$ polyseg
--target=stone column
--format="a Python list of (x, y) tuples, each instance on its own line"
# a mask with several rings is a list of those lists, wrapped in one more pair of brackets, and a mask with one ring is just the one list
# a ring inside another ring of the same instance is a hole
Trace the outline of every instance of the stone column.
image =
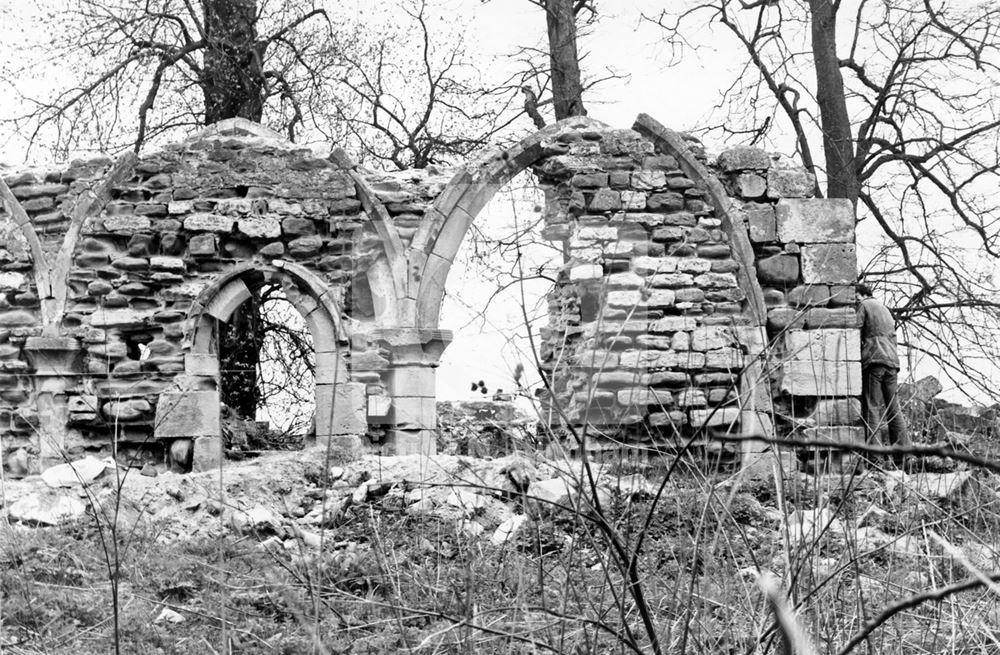
[(432, 455), (436, 453), (436, 372), (442, 353), (452, 339), (452, 332), (445, 330), (414, 328), (377, 329), (372, 336), (391, 352), (391, 363), (386, 375), (388, 390), (392, 398), (389, 427), (382, 453), (393, 455), (422, 454)]
[(72, 440), (68, 437), (77, 433), (67, 427), (69, 413), (66, 392), (78, 385), (81, 372), (82, 351), (78, 340), (72, 337), (50, 336), (37, 336), (27, 338), (24, 348), (28, 360), (35, 370), (34, 380), (39, 426), (39, 458), (42, 469), (65, 461), (68, 445)]

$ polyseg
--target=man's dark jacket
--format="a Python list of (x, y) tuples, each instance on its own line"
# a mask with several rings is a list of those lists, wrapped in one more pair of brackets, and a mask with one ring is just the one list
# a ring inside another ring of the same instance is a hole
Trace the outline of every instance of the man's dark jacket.
[(866, 368), (875, 364), (879, 364), (896, 369), (900, 369), (895, 333), (895, 322), (888, 309), (880, 302), (874, 298), (868, 297), (861, 302), (858, 311), (859, 322), (862, 332), (862, 351), (861, 356), (862, 366)]

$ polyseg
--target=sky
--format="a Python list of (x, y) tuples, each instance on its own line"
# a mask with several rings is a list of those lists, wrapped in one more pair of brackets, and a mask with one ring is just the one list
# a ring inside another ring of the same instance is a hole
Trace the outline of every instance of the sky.
[[(602, 18), (581, 41), (584, 71), (593, 76), (619, 75), (602, 83), (584, 99), (590, 116), (613, 126), (629, 127), (641, 111), (677, 131), (703, 127), (711, 118), (725, 81), (731, 80), (742, 60), (737, 44), (704, 28), (691, 39), (703, 44), (697, 52), (689, 51), (674, 65), (668, 65), (671, 53), (662, 43), (659, 28), (639, 18), (643, 13), (654, 15), (667, 4), (659, 0), (606, 0), (598, 2)], [(481, 311), (482, 300), (496, 292), (497, 278), (485, 275), (482, 267), (468, 263), (473, 245), (468, 241), (450, 275), (441, 325), (456, 330), (455, 342), (445, 351), (438, 379), (438, 398), (472, 399), (479, 394), (471, 391), (471, 381), (483, 380), (490, 390), (513, 387), (512, 371), (519, 360), (529, 371), (533, 366), (526, 345), (519, 287), (513, 287), (498, 296), (485, 313)], [(448, 28), (461, 31), (472, 48), (478, 65), (495, 74), (512, 65), (508, 56), (518, 45), (544, 45), (544, 15), (527, 0), (438, 0), (439, 17)], [(23, 43), (39, 43), (53, 36), (40, 31), (36, 12), (62, 11), (71, 0), (0, 0), (0, 68), (18, 63)], [(513, 187), (512, 193), (500, 193), (478, 218), (477, 225), (485, 234), (496, 236), (509, 232), (514, 223), (530, 219), (541, 201), (527, 192)], [(374, 20), (394, 20), (385, 2), (368, 0), (343, 0), (333, 3), (338, 11), (363, 15)], [(65, 81), (67, 73), (61, 65), (41, 65), (26, 87), (42, 96)], [(21, 163), (27, 158), (22, 134), (12, 134), (0, 125), (0, 162)], [(523, 290), (530, 307), (541, 307), (547, 286), (539, 282)], [(935, 372), (919, 361), (916, 367), (917, 377)], [(0, 104), (0, 120), (14, 110), (10, 102)], [(709, 149), (718, 152), (723, 146), (709, 141)], [(544, 251), (530, 253), (530, 257), (545, 257)]]

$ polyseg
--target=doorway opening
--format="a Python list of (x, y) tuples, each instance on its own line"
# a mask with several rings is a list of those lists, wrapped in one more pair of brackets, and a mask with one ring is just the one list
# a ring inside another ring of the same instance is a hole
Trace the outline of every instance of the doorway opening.
[(281, 450), (300, 449), (314, 433), (316, 356), (311, 332), (302, 314), (288, 298), (281, 284), (266, 282), (250, 290), (250, 295), (219, 328), (219, 347), (223, 435), (230, 454), (253, 453), (263, 450)]

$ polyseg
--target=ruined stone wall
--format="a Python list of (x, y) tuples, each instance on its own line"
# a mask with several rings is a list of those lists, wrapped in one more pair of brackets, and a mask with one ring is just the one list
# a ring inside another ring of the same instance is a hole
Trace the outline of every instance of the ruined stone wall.
[(855, 438), (860, 380), (857, 331), (853, 326), (853, 211), (843, 202), (810, 199), (812, 178), (753, 149), (737, 149), (709, 162), (698, 143), (641, 116), (632, 130), (615, 129), (586, 118), (567, 119), (460, 168), (450, 178), (434, 170), (375, 173), (356, 166), (339, 148), (323, 158), (245, 120), (226, 121), (160, 151), (4, 175), (0, 190), (0, 424), (4, 465), (30, 458), (55, 460), (89, 451), (141, 452), (158, 458), (174, 444), (193, 445), (196, 468), (213, 465), (221, 449), (218, 332), (244, 302), (265, 285), (279, 285), (309, 326), (316, 353), (316, 434), (339, 449), (353, 451), (372, 445), (387, 453), (427, 453), (435, 449), (435, 369), (451, 335), (437, 325), (449, 268), (476, 216), (496, 192), (521, 171), (532, 170), (546, 197), (544, 236), (562, 246), (565, 264), (551, 296), (551, 322), (542, 336), (542, 358), (552, 383), (545, 420), (565, 428), (588, 426), (595, 449), (629, 445), (660, 450), (692, 435), (715, 446), (712, 436), (792, 434)]
[(857, 280), (854, 210), (847, 199), (814, 199), (815, 178), (808, 173), (754, 148), (737, 148), (719, 155), (715, 169), (733, 198), (732, 212), (746, 227), (753, 248), (756, 272), (767, 310), (767, 331), (769, 342), (766, 364), (774, 402), (774, 410), (779, 436), (798, 435), (809, 440), (859, 441), (863, 439), (859, 399), (861, 393), (860, 334), (857, 324), (855, 287)]
[(781, 167), (764, 152), (752, 149), (730, 150), (708, 165), (700, 145), (641, 116), (634, 130), (566, 135), (569, 151), (536, 167), (547, 185), (546, 236), (562, 244), (568, 261), (550, 299), (550, 324), (545, 333), (543, 354), (553, 385), (548, 421), (569, 428), (565, 437), (570, 451), (579, 448), (579, 436), (586, 431), (590, 450), (638, 448), (656, 452), (690, 439), (720, 450), (719, 435), (762, 436), (801, 434), (808, 438), (860, 439), (856, 396), (860, 394), (859, 336), (853, 304), (856, 273), (852, 208), (848, 202), (809, 199), (815, 183), (811, 175), (794, 167)]
[[(0, 310), (4, 363), (1, 413), (6, 451), (30, 445), (44, 456), (78, 455), (80, 450), (109, 450), (114, 438), (120, 453), (136, 448), (155, 451), (174, 438), (207, 438), (206, 448), (218, 448), (220, 371), (215, 337), (218, 325), (264, 284), (279, 284), (310, 325), (316, 354), (316, 397), (321, 408), (340, 402), (336, 412), (316, 412), (318, 435), (364, 435), (366, 395), (382, 395), (385, 360), (357, 327), (373, 320), (371, 299), (357, 281), (380, 242), (360, 228), (369, 221), (350, 170), (263, 132), (232, 135), (210, 132), (185, 142), (113, 164), (106, 158), (74, 165), (65, 170), (32, 171), (4, 177), (18, 211), (23, 210), (39, 236), (43, 260), (58, 265), (45, 271), (33, 265), (28, 239), (12, 231), (2, 260), (4, 293)], [(37, 352), (56, 353), (60, 360), (46, 382)], [(60, 398), (47, 404), (38, 398), (47, 383)], [(80, 211), (88, 192), (100, 201)], [(39, 293), (39, 278), (49, 277), (47, 292)], [(46, 434), (46, 417), (56, 421)]]

